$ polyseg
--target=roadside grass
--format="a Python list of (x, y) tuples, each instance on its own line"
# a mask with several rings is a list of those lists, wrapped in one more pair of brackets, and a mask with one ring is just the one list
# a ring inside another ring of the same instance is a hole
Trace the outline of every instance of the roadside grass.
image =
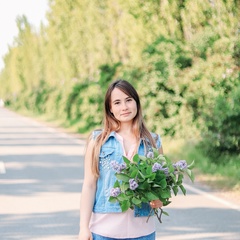
[(204, 153), (202, 149), (198, 147), (197, 142), (190, 141), (186, 141), (182, 139), (176, 140), (171, 140), (167, 139), (164, 144), (164, 152), (171, 157), (174, 161), (184, 159), (190, 164), (194, 160), (195, 164), (195, 168), (193, 171), (195, 175), (195, 179), (215, 189), (222, 191), (229, 191), (240, 192), (240, 155), (235, 156), (231, 156), (227, 155), (219, 157), (217, 163)]

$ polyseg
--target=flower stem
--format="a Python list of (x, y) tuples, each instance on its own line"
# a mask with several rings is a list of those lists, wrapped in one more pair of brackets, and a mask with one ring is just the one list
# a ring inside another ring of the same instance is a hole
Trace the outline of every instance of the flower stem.
[(153, 208), (152, 208), (149, 214), (146, 222), (148, 222), (149, 219), (151, 215), (154, 210)]
[[(146, 222), (148, 222), (149, 219), (153, 211), (154, 211), (155, 216), (156, 215), (159, 222), (162, 223), (162, 220), (161, 219), (163, 211), (162, 208), (154, 209), (152, 208), (149, 214)], [(160, 209), (160, 214), (159, 212)]]
[[(161, 224), (162, 222), (161, 217), (163, 212), (162, 208), (157, 208), (159, 209), (154, 209), (154, 212), (158, 219)], [(160, 214), (159, 212), (160, 209)]]

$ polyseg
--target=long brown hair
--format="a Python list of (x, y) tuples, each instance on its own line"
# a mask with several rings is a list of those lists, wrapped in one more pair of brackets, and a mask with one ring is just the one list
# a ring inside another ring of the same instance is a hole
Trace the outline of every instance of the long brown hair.
[(143, 139), (148, 139), (153, 147), (156, 147), (155, 141), (153, 139), (150, 132), (147, 129), (143, 119), (141, 105), (138, 93), (135, 89), (129, 82), (125, 80), (120, 79), (111, 83), (105, 95), (104, 108), (104, 112), (103, 127), (102, 131), (95, 140), (95, 144), (93, 149), (92, 158), (92, 170), (94, 175), (99, 176), (99, 171), (98, 166), (100, 149), (101, 147), (107, 139), (109, 135), (112, 131), (118, 131), (121, 126), (121, 122), (114, 117), (110, 110), (111, 108), (111, 94), (114, 89), (117, 88), (136, 101), (137, 107), (137, 113), (133, 120), (133, 133), (139, 141), (141, 137)]

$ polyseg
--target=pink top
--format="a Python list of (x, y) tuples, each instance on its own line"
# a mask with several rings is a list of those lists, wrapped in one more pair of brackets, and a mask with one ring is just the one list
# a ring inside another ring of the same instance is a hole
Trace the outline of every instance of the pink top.
[[(90, 222), (90, 228), (91, 232), (107, 237), (116, 238), (134, 238), (147, 235), (153, 233), (155, 230), (155, 221), (153, 217), (149, 218), (148, 222), (146, 222), (148, 217), (134, 217), (134, 210), (130, 209), (123, 213), (109, 213), (105, 214), (97, 213), (93, 213)], [(116, 137), (121, 144), (125, 155), (128, 159), (132, 159), (136, 145), (136, 144), (132, 145), (130, 151), (126, 154), (123, 143), (123, 139), (120, 135), (116, 133)]]

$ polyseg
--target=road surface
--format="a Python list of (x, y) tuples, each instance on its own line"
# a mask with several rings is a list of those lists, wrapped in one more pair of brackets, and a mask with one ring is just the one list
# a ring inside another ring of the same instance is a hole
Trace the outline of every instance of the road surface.
[[(81, 139), (76, 135), (68, 134), (39, 122), (19, 115), (4, 108), (0, 108), (0, 240), (13, 240), (17, 239), (26, 240), (44, 240), (68, 240), (77, 239), (79, 228), (79, 207), (83, 177), (83, 156), (85, 144), (85, 140)], [(164, 208), (170, 216), (162, 216), (163, 224), (156, 222), (157, 228), (157, 240), (181, 240), (194, 239), (198, 240), (219, 239), (240, 239), (240, 206), (219, 198), (213, 193), (208, 191), (197, 184), (186, 184), (187, 196), (178, 195), (169, 206)]]

